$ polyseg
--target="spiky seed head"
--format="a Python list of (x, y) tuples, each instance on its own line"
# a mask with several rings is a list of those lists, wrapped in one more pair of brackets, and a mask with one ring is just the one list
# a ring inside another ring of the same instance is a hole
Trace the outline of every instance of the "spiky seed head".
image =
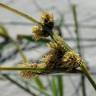
[(35, 35), (33, 35), (36, 40), (39, 40), (42, 36), (43, 32), (42, 34), (42, 27), (40, 26), (33, 26), (32, 31), (34, 34)]
[(40, 26), (39, 23), (36, 27), (35, 25), (32, 30), (34, 34), (35, 39), (38, 40), (42, 37), (47, 37), (51, 34), (49, 33), (52, 32), (54, 25), (53, 15), (48, 13), (49, 12), (44, 12), (41, 17), (41, 22), (40, 20), (41, 24)]
[(45, 23), (52, 22), (54, 21), (53, 14), (48, 12), (43, 12), (41, 16), (41, 20), (43, 23), (47, 22)]
[(42, 63), (43, 61), (46, 65), (47, 70), (48, 69), (52, 69), (54, 65), (54, 62), (56, 58), (56, 56), (53, 50), (50, 51), (45, 55), (42, 57)]
[[(31, 79), (33, 77), (37, 76), (33, 71), (29, 70), (22, 70), (24, 71), (20, 71), (19, 73), (23, 78), (27, 79)], [(20, 66), (24, 68), (31, 68), (34, 69), (32, 68), (36, 69), (37, 68), (37, 64), (21, 64)]]
[(35, 35), (33, 35), (36, 40), (38, 40), (43, 37), (48, 37), (49, 35), (48, 31), (46, 30), (48, 29), (44, 29), (44, 27), (39, 25), (37, 26), (33, 26), (32, 30), (34, 34)]
[(52, 32), (54, 25), (54, 18), (52, 13), (47, 12), (43, 12), (43, 14), (41, 16), (41, 21), (43, 25), (43, 29), (48, 31)]
[(60, 62), (63, 55), (63, 54), (61, 50), (51, 49), (44, 57), (43, 55), (42, 61), (46, 64), (46, 68), (50, 70), (54, 69), (55, 68), (59, 68)]
[(65, 53), (66, 49), (66, 46), (64, 42), (63, 38), (54, 33), (55, 42), (53, 39), (50, 43), (47, 44), (48, 47), (54, 49), (59, 50)]
[(67, 69), (69, 71), (80, 66), (80, 64), (82, 61), (81, 57), (78, 55), (80, 54), (78, 54), (72, 50), (67, 52), (66, 52), (63, 57), (61, 63), (61, 67)]

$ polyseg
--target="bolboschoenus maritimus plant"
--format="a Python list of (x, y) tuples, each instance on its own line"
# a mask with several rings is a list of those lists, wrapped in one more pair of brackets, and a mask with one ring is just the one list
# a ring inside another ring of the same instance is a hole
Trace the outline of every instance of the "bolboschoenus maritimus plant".
[[(20, 71), (20, 75), (24, 77), (29, 79), (33, 77), (34, 76), (42, 75), (46, 74), (59, 72), (63, 73), (65, 72), (69, 72), (69, 73), (74, 71), (75, 73), (77, 69), (80, 68), (82, 73), (84, 73), (96, 91), (96, 83), (93, 79), (88, 69), (87, 69), (85, 60), (80, 57), (78, 53), (77, 53), (72, 49), (71, 48), (63, 39), (63, 38), (59, 36), (56, 32), (55, 33), (53, 29), (54, 27), (54, 17), (51, 13), (45, 12), (42, 14), (41, 19), (40, 21), (35, 20), (33, 17), (26, 14), (15, 9), (8, 6), (4, 4), (0, 3), (0, 7), (4, 8), (13, 12), (21, 16), (26, 18), (31, 21), (37, 24), (38, 25), (34, 26), (32, 30), (34, 34), (34, 38), (37, 40), (38, 40), (43, 37), (47, 37), (50, 36), (51, 38), (51, 42), (47, 44), (50, 49), (50, 50), (46, 55), (42, 57), (41, 62), (39, 64), (35, 63), (33, 64), (29, 64), (28, 60), (26, 61), (23, 60), (23, 64), (19, 64), (21, 65), (17, 67), (0, 67), (0, 71), (3, 70), (18, 70)], [(24, 58), (24, 57), (20, 49), (18, 43), (17, 46), (19, 50), (22, 57)]]

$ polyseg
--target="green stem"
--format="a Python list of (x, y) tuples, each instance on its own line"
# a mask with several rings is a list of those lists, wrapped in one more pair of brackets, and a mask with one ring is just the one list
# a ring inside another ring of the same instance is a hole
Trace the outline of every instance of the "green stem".
[(45, 69), (43, 68), (38, 68), (26, 67), (0, 67), (0, 71), (8, 71), (6, 70), (11, 71), (16, 71), (27, 70), (31, 70), (32, 72), (36, 71), (34, 72), (40, 71)]
[(59, 96), (63, 96), (64, 95), (63, 88), (64, 90), (63, 83), (63, 79), (62, 75), (57, 75), (57, 83)]
[(38, 24), (42, 24), (40, 22), (33, 18), (33, 17), (26, 14), (15, 9), (4, 4), (0, 3), (0, 7), (4, 8), (19, 15), (29, 20)]
[(58, 87), (55, 76), (51, 78), (53, 79), (50, 81), (51, 85), (51, 88), (50, 88), (52, 91), (52, 96), (59, 96), (58, 93), (57, 87), (58, 89)]
[[(76, 35), (77, 47), (78, 52), (82, 58), (82, 52), (80, 44), (80, 39), (79, 28), (77, 14), (76, 5), (72, 5), (73, 18), (74, 20), (75, 30), (74, 30)], [(80, 85), (82, 85), (82, 92), (83, 96), (86, 96), (86, 89), (85, 82), (85, 78), (83, 74), (81, 74), (81, 81)]]
[(87, 77), (90, 82), (96, 91), (96, 83), (93, 79), (85, 64), (81, 63), (83, 64), (80, 64), (80, 67), (84, 73)]

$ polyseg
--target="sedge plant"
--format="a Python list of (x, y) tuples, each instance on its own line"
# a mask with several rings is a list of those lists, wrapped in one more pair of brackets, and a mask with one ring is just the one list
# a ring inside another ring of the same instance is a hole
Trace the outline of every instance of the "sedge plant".
[[(33, 17), (26, 14), (15, 9), (8, 6), (4, 4), (0, 3), (0, 7), (4, 8), (13, 12), (23, 17), (24, 17), (32, 22), (36, 23), (37, 25), (33, 27), (32, 31), (33, 31), (35, 40), (38, 40), (43, 37), (45, 38), (49, 36), (51, 37), (51, 42), (47, 44), (50, 49), (50, 50), (47, 54), (43, 56), (40, 63), (39, 64), (35, 63), (29, 64), (29, 62), (28, 61), (24, 59), (22, 64), (21, 66), (21, 63), (19, 67), (0, 67), (0, 70), (18, 70), (20, 71), (20, 75), (24, 77), (29, 79), (33, 77), (34, 76), (42, 75), (51, 73), (55, 73), (59, 71), (60, 72), (62, 73), (67, 72), (71, 72), (79, 68), (80, 68), (83, 73), (83, 75), (84, 73), (96, 91), (96, 83), (92, 77), (89, 71), (86, 66), (86, 63), (84, 59), (80, 57), (80, 55), (73, 50), (64, 40), (64, 39), (57, 34), (53, 29), (54, 29), (54, 16), (51, 14), (47, 12), (44, 12), (41, 16), (41, 20), (39, 21), (35, 20)], [(20, 52), (23, 51), (17, 46)], [(24, 58), (24, 54), (21, 53), (23, 56)], [(14, 43), (16, 43), (15, 41)]]

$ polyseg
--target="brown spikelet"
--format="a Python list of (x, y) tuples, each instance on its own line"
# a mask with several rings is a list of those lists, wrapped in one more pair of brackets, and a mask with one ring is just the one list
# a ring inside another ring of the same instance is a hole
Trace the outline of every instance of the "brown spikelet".
[(61, 63), (61, 67), (67, 69), (69, 71), (80, 66), (80, 63), (83, 61), (79, 55), (80, 54), (78, 54), (72, 50), (67, 52), (66, 52), (63, 57)]
[(42, 36), (43, 35), (42, 28), (41, 26), (33, 26), (32, 30), (34, 34), (35, 35), (33, 35), (36, 40), (39, 40)]
[(57, 68), (59, 68), (60, 62), (62, 58), (63, 54), (62, 51), (54, 49), (51, 49), (42, 59), (42, 61), (46, 64), (46, 68), (50, 70)]
[[(30, 70), (22, 70), (24, 71), (20, 71), (19, 73), (22, 77), (26, 79), (30, 79), (35, 76), (37, 75)], [(37, 64), (22, 64), (21, 66), (25, 68), (27, 67), (28, 69), (28, 67), (31, 68), (37, 68)]]
[(33, 29), (32, 30), (34, 34), (35, 39), (38, 40), (43, 37), (47, 37), (51, 34), (49, 33), (52, 32), (54, 25), (53, 15), (47, 12), (44, 12), (41, 16), (41, 22), (40, 20), (41, 24), (42, 25), (33, 26)]
[(47, 12), (43, 12), (43, 14), (41, 16), (41, 21), (44, 26), (43, 27), (44, 29), (48, 29), (48, 30), (52, 31), (52, 30), (54, 26), (54, 18), (52, 13)]

